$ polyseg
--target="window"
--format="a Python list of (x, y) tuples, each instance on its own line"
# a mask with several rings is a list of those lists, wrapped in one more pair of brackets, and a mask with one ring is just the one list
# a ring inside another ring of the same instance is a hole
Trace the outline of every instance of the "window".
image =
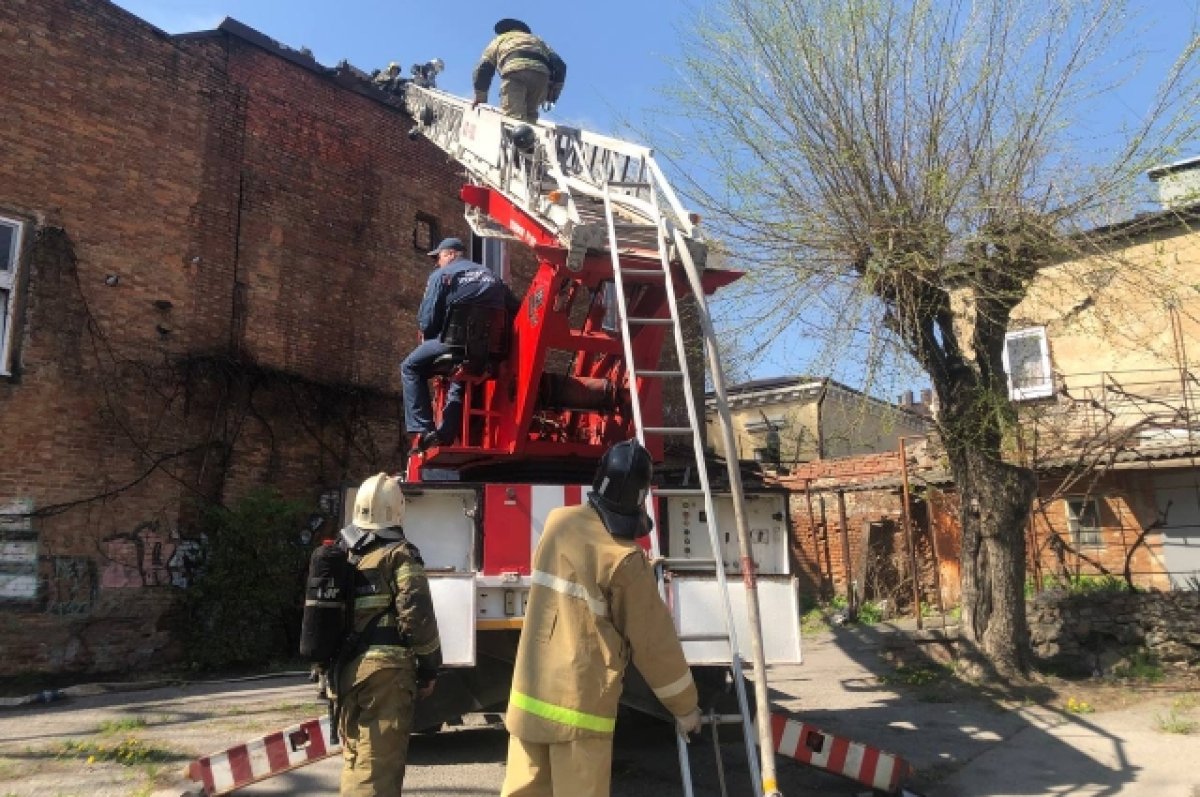
[(507, 282), (508, 276), (508, 266), (507, 249), (505, 240), (500, 238), (478, 236), (473, 234), (471, 242), (471, 259), (490, 269), (500, 279)]
[(415, 219), (412, 238), (414, 249), (424, 254), (432, 250), (440, 241), (440, 227), (437, 219), (427, 213), (417, 212)]
[(17, 220), (0, 216), (0, 375), (10, 374), (12, 365), (16, 290), (23, 225)]
[(1099, 507), (1099, 501), (1093, 497), (1066, 498), (1066, 505), (1068, 528), (1072, 542), (1077, 546), (1084, 547), (1097, 547), (1102, 546)]
[(1010, 397), (1016, 401), (1051, 396), (1054, 390), (1046, 337), (1044, 326), (1007, 333), (1003, 353), (1003, 364), (1008, 377)]

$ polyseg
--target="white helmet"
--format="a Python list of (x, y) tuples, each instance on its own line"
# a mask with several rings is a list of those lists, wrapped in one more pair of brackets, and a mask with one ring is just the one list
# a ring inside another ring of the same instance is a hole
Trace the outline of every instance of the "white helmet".
[(352, 523), (359, 528), (378, 530), (402, 525), (405, 513), (405, 499), (397, 479), (382, 472), (365, 480), (357, 492)]

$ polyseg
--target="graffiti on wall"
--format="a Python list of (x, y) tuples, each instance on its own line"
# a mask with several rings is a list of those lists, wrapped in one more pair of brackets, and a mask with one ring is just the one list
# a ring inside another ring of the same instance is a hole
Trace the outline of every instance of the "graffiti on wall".
[(62, 556), (46, 557), (47, 572), (44, 581), (47, 613), (58, 615), (72, 615), (88, 613), (92, 608), (97, 598), (97, 580), (96, 565), (92, 557)]
[(201, 556), (202, 542), (195, 540), (182, 540), (176, 532), (162, 533), (157, 522), (150, 521), (139, 524), (132, 532), (115, 534), (105, 539), (102, 544), (104, 566), (99, 585), (105, 589), (135, 588), (161, 586), (185, 587), (190, 584), (198, 567)]

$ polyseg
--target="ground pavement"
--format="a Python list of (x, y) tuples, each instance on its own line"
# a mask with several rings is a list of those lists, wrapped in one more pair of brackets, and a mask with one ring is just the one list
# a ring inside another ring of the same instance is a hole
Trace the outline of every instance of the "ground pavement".
[[(928, 797), (1021, 797), (1025, 795), (1200, 797), (1200, 695), (1163, 686), (1047, 683), (1017, 698), (994, 696), (954, 681), (943, 668), (922, 669), (924, 645), (914, 645), (905, 630), (884, 625), (837, 629), (806, 638), (804, 665), (772, 668), (769, 674), (773, 706), (824, 730), (897, 753), (918, 768), (909, 786)], [(153, 689), (132, 689), (127, 685), (72, 689), (72, 696), (51, 703), (0, 708), (0, 796), (179, 796), (187, 785), (178, 775), (190, 759), (321, 713), (312, 685), (294, 675), (232, 682), (161, 685)], [(503, 771), (504, 731), (478, 717), (453, 734), (417, 740), (405, 793), (437, 795), (466, 793), (497, 794)], [(670, 734), (652, 725), (629, 724), (614, 754), (614, 795), (671, 794), (678, 788)], [(859, 795), (868, 790), (849, 781), (778, 760), (783, 794)], [(330, 794), (336, 789), (337, 761), (331, 760), (250, 790), (248, 794)], [(739, 743), (731, 739), (722, 747), (731, 794), (745, 793)], [(696, 771), (712, 764), (704, 747), (696, 747)], [(719, 794), (710, 784), (697, 789), (697, 794)]]

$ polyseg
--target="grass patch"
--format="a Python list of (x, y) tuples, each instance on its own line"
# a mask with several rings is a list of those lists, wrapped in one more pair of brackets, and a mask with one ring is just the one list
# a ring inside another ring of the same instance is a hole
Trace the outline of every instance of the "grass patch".
[(173, 751), (152, 745), (133, 737), (127, 737), (119, 742), (111, 744), (91, 741), (67, 740), (60, 745), (56, 752), (59, 757), (82, 759), (87, 763), (108, 762), (129, 766), (176, 761), (184, 757)]
[(1183, 735), (1189, 735), (1200, 730), (1200, 721), (1184, 716), (1184, 712), (1193, 711), (1200, 703), (1200, 697), (1189, 694), (1175, 699), (1165, 715), (1156, 715), (1156, 725), (1160, 732)]
[(1139, 650), (1130, 656), (1129, 660), (1114, 667), (1113, 674), (1119, 678), (1149, 682), (1158, 682), (1163, 680), (1165, 676), (1162, 666), (1154, 654), (1146, 650)]
[(934, 667), (901, 665), (892, 672), (878, 676), (881, 682), (891, 685), (924, 686), (941, 681), (945, 673)]
[(101, 722), (97, 728), (97, 732), (104, 735), (113, 735), (122, 733), (126, 733), (146, 727), (148, 723), (143, 717), (130, 717), (114, 720), (106, 720)]

